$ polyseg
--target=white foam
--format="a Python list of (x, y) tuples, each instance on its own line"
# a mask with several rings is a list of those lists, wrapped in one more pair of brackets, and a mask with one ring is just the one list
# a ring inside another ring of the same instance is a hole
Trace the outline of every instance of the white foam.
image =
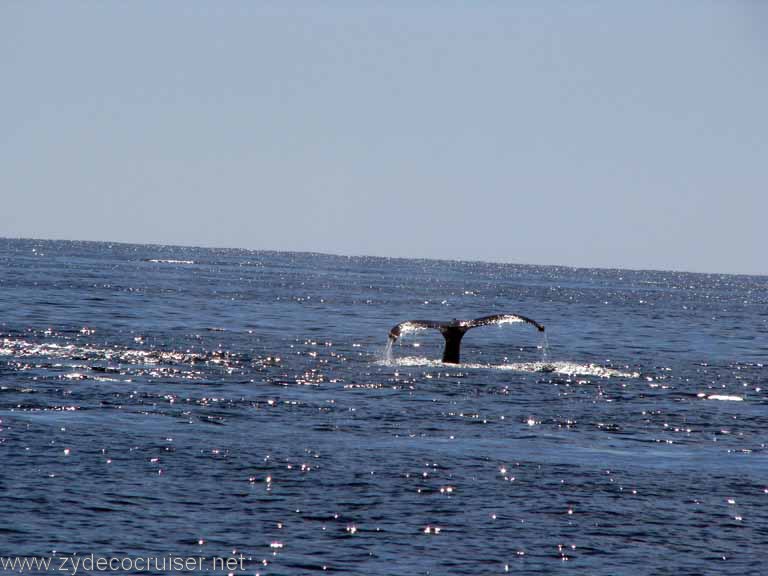
[(175, 264), (195, 264), (195, 261), (191, 260), (166, 259), (150, 259), (147, 261), (152, 263)]
[(563, 361), (557, 362), (532, 362), (501, 364), (496, 365), (492, 364), (470, 363), (452, 364), (421, 357), (407, 356), (378, 362), (379, 364), (400, 367), (446, 367), (466, 369), (484, 369), (531, 373), (540, 372), (549, 372), (562, 375), (571, 376), (580, 375), (607, 378), (613, 377), (624, 378), (638, 378), (640, 373), (623, 371), (594, 364), (583, 364)]
[(736, 395), (732, 395), (712, 394), (708, 395), (704, 393), (699, 393), (697, 396), (700, 398), (705, 398), (708, 400), (731, 401), (743, 401), (744, 399), (743, 397)]

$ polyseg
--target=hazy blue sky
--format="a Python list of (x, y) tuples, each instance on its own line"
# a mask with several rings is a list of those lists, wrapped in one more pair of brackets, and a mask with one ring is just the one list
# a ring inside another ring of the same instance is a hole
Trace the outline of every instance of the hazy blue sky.
[(768, 274), (768, 2), (426, 2), (40, 2), (0, 1), (0, 236), (104, 240), (554, 264)]

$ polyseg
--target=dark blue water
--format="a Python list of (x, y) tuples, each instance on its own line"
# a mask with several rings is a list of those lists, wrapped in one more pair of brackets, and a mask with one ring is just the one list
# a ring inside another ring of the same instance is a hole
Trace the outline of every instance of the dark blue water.
[[(94, 243), (0, 240), (0, 556), (68, 557), (72, 555), (246, 557), (243, 574), (735, 574), (761, 574), (768, 537), (768, 277), (758, 277), (544, 267)], [(442, 365), (440, 333), (419, 332), (394, 345), (391, 362), (383, 359), (388, 329), (401, 320), (471, 318), (501, 312), (523, 313), (546, 325), (549, 347), (529, 325), (490, 326), (470, 331), (464, 339), (462, 365)]]

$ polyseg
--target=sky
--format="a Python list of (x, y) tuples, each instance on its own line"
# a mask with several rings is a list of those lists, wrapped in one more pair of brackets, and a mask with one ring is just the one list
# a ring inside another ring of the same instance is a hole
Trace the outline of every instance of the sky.
[(0, 237), (95, 240), (597, 267), (768, 274), (768, 2), (391, 1), (263, 2), (48, 2), (0, 0)]

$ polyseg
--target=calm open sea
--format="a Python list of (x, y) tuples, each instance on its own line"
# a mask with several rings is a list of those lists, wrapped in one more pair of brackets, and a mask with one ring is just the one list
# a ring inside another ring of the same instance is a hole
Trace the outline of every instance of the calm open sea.
[[(0, 239), (0, 556), (244, 557), (235, 574), (290, 575), (333, 573), (377, 575), (454, 574), (765, 574), (768, 522), (768, 277), (568, 268), (97, 243)], [(477, 328), (464, 337), (462, 365), (442, 365), (440, 333), (424, 331), (401, 339), (386, 360), (387, 330), (402, 320), (468, 318), (505, 312), (525, 314), (547, 326), (548, 343), (527, 323)]]

